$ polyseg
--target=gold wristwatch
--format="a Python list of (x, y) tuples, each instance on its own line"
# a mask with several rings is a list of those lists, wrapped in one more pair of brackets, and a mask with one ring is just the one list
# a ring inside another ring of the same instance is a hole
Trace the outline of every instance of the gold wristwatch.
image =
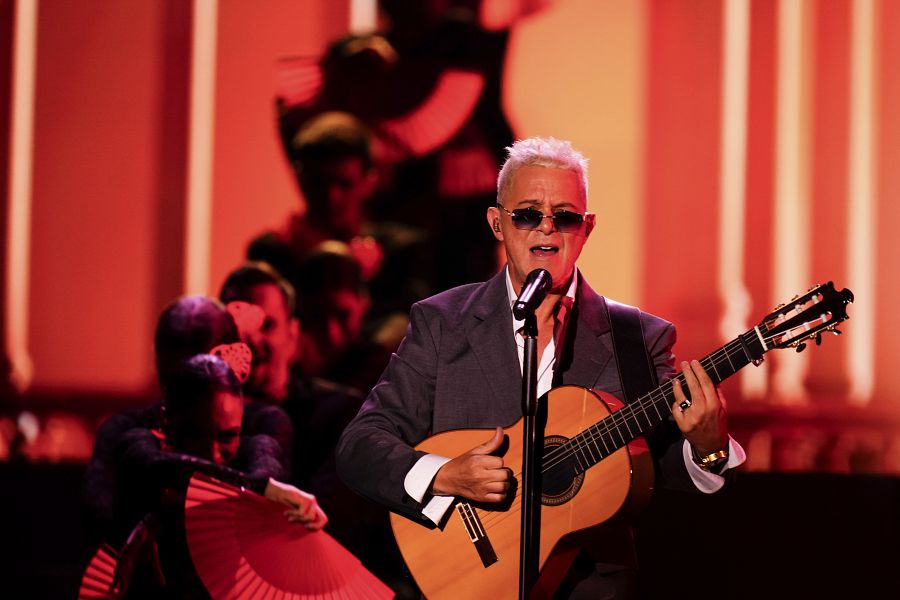
[(724, 465), (727, 461), (729, 457), (729, 452), (727, 444), (725, 448), (704, 456), (699, 456), (693, 446), (691, 446), (692, 456), (694, 463), (704, 470), (714, 470)]

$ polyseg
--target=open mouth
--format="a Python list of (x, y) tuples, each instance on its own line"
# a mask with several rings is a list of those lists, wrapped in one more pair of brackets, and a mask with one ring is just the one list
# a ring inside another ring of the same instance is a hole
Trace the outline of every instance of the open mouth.
[(558, 246), (550, 245), (538, 245), (530, 248), (530, 252), (535, 256), (542, 257), (547, 257), (555, 255), (559, 252)]

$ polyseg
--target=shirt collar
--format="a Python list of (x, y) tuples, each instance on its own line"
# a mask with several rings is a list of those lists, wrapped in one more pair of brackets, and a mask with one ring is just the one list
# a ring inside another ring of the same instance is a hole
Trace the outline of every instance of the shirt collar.
[[(573, 272), (572, 278), (566, 294), (561, 300), (561, 304), (560, 311), (557, 316), (564, 323), (575, 301), (580, 274), (577, 266)], [(513, 286), (507, 265), (505, 269), (506, 277), (506, 285), (510, 311), (518, 297)], [(524, 319), (518, 321), (513, 315), (513, 331), (518, 332), (524, 325)]]

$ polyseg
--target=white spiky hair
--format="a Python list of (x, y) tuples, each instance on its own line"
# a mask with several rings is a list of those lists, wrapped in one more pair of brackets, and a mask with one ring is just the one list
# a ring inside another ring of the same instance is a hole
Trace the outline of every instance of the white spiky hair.
[(574, 171), (578, 176), (585, 203), (587, 203), (588, 191), (587, 169), (588, 161), (569, 141), (552, 138), (534, 137), (516, 141), (513, 145), (506, 148), (508, 156), (501, 169), (497, 181), (497, 198), (501, 204), (512, 183), (513, 176), (520, 167), (527, 166), (535, 166), (568, 170)]

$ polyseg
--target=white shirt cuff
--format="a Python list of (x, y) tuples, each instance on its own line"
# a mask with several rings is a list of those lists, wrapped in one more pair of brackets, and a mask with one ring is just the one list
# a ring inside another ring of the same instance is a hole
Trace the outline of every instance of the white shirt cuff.
[(422, 514), (432, 521), (435, 525), (439, 525), (445, 514), (455, 500), (455, 497), (451, 496), (433, 496), (431, 500), (422, 508)]
[[(683, 446), (683, 456), (689, 476), (695, 485), (701, 492), (708, 493), (714, 493), (723, 487), (725, 481), (723, 476), (705, 470), (699, 467), (693, 460), (690, 442), (684, 439)], [(746, 455), (743, 449), (734, 439), (729, 436), (729, 441), (728, 445), (729, 457), (724, 470), (735, 468), (743, 463), (746, 459)]]
[[(439, 469), (451, 459), (437, 455), (427, 454), (419, 459), (408, 472), (404, 480), (404, 487), (408, 495), (418, 502), (422, 502)], [(451, 506), (454, 500), (454, 496), (446, 496), (434, 495), (422, 509), (422, 514), (438, 525), (449, 507)]]

